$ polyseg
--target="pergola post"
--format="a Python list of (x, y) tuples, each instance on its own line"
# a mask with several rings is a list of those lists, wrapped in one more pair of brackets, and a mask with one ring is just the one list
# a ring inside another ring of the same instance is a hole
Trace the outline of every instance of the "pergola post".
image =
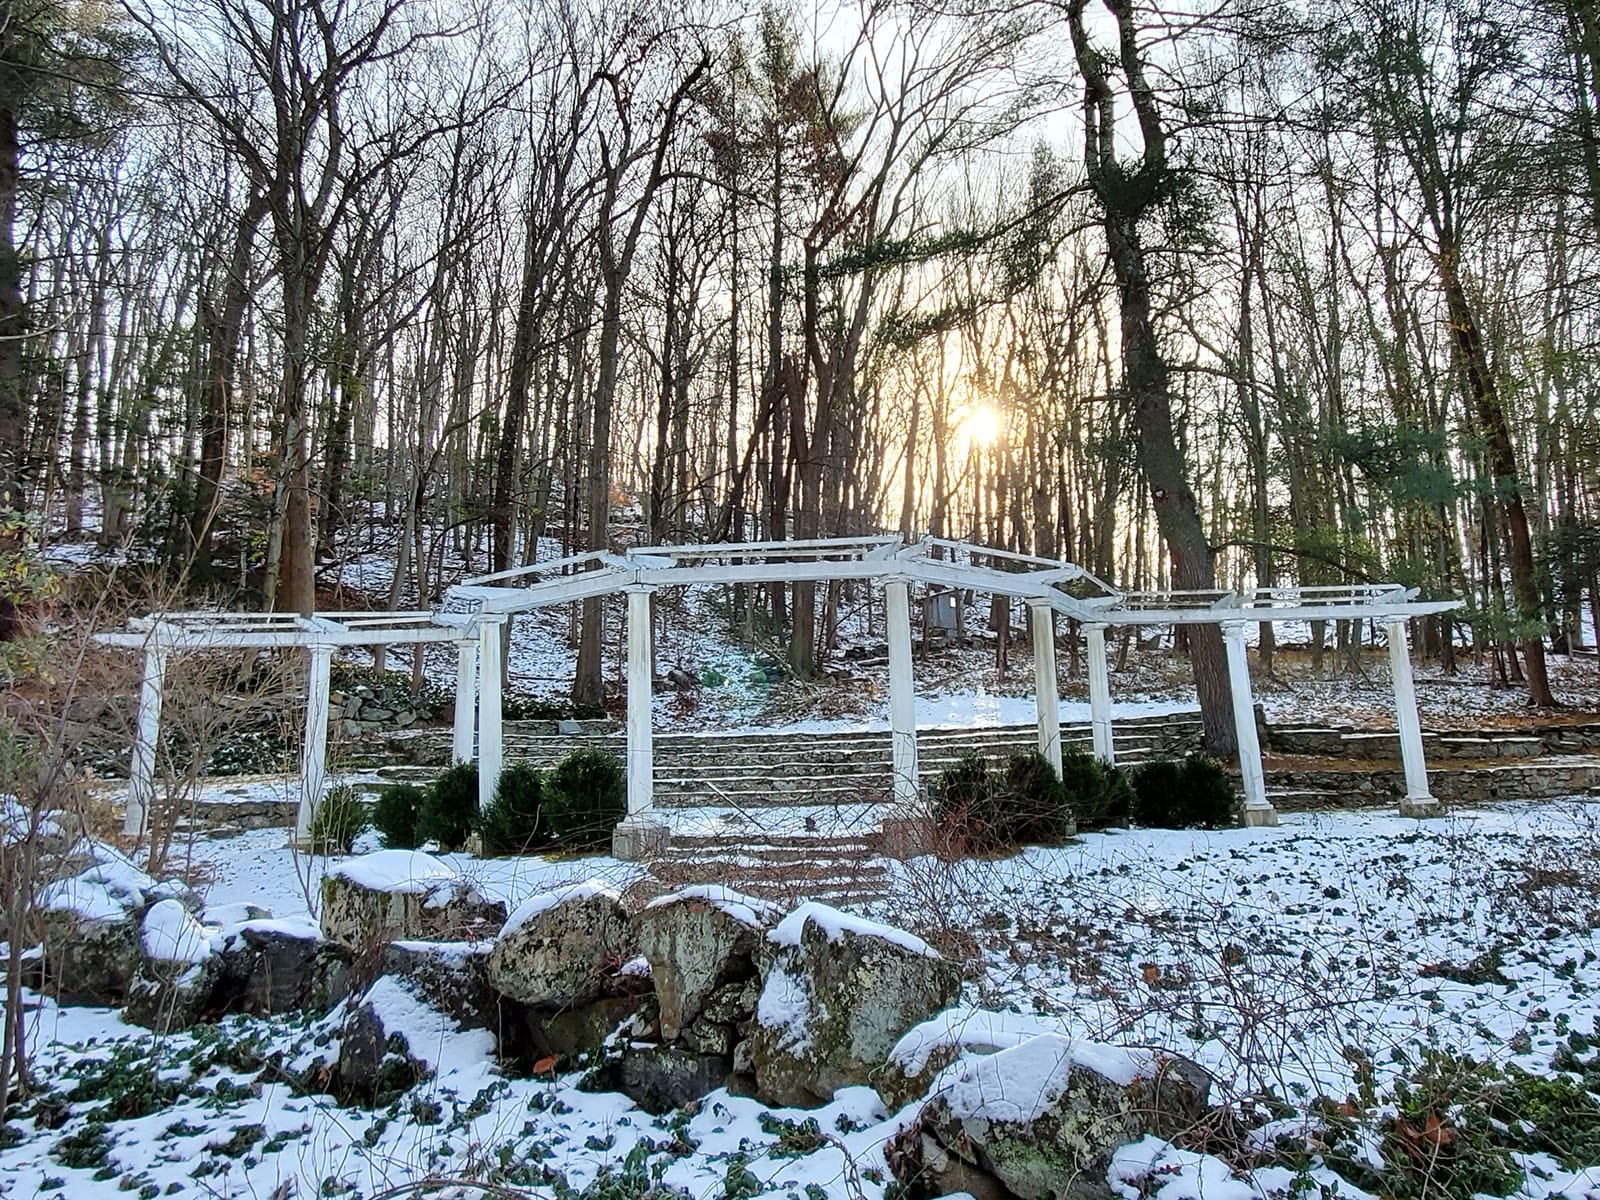
[(1086, 626), (1088, 678), (1091, 710), (1091, 724), (1094, 756), (1108, 766), (1115, 762), (1108, 666), (1104, 625), (1090, 624)]
[(1277, 826), (1279, 817), (1267, 797), (1249, 673), (1246, 638), (1247, 626), (1242, 622), (1229, 622), (1222, 625), (1227, 657), (1240, 769), (1244, 791), (1243, 821), (1246, 826)]
[(478, 681), (478, 642), (464, 640), (457, 643), (457, 676), (453, 727), (452, 762), (471, 762), (474, 758), (474, 743)]
[(315, 812), (322, 802), (326, 776), (327, 731), (329, 712), (329, 688), (333, 645), (314, 644), (308, 647), (310, 668), (308, 677), (306, 710), (301, 762), (301, 785), (295, 832), (295, 843), (303, 845), (309, 842)]
[(154, 803), (154, 781), (165, 670), (168, 652), (156, 639), (160, 635), (152, 634), (145, 650), (135, 739), (132, 749), (128, 798), (123, 831), (127, 836), (140, 837), (144, 834), (149, 812)]
[(1037, 725), (1039, 753), (1049, 762), (1059, 777), (1062, 767), (1061, 732), (1054, 624), (1054, 611), (1048, 601), (1030, 599), (1028, 603), (1033, 644)]
[(921, 797), (915, 715), (915, 702), (908, 580), (902, 577), (885, 579), (886, 622), (889, 653), (889, 699), (893, 788), (896, 805), (903, 815), (920, 811)]
[(667, 826), (653, 813), (653, 685), (652, 588), (640, 585), (627, 586), (627, 817), (614, 829), (613, 856), (626, 861), (642, 861), (659, 854), (665, 847), (669, 832)]
[(1406, 783), (1406, 794), (1399, 804), (1399, 815), (1422, 818), (1442, 815), (1443, 807), (1432, 795), (1429, 787), (1411, 663), (1407, 640), (1407, 619), (1393, 615), (1386, 623), (1398, 733)]
[(477, 664), (478, 668), (477, 745), (478, 782), (480, 810), (485, 810), (491, 801), (503, 767), (502, 696), (502, 628), (505, 622), (503, 614), (480, 615), (476, 623), (478, 636)]

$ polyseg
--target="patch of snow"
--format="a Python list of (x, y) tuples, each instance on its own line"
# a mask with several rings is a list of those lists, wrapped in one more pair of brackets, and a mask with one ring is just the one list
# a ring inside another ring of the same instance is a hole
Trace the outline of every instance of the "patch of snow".
[(1147, 1136), (1139, 1141), (1123, 1147), (1115, 1153), (1107, 1173), (1107, 1181), (1114, 1192), (1128, 1200), (1260, 1200), (1256, 1185), (1236, 1177), (1228, 1164), (1216, 1157), (1178, 1148), (1157, 1137)]
[(177, 900), (167, 899), (154, 904), (145, 915), (141, 933), (141, 947), (146, 956), (159, 962), (196, 964), (205, 960), (212, 951), (212, 935)]
[(411, 1056), (436, 1071), (445, 1066), (455, 1070), (492, 1062), (495, 1050), (494, 1036), (486, 1030), (461, 1030), (454, 1020), (420, 999), (400, 981), (390, 976), (382, 976), (368, 990), (360, 1002), (371, 1005), (387, 1033), (403, 1035)]
[(830, 942), (838, 942), (846, 933), (862, 936), (879, 938), (892, 943), (912, 953), (934, 958), (942, 957), (928, 943), (906, 931), (840, 910), (819, 902), (811, 901), (799, 906), (779, 923), (767, 937), (777, 945), (798, 946), (806, 923), (814, 923), (823, 930)]
[(647, 910), (687, 901), (702, 901), (710, 904), (734, 919), (752, 928), (764, 928), (778, 918), (782, 911), (779, 906), (765, 900), (745, 895), (719, 884), (703, 884), (682, 888), (670, 894), (659, 897), (647, 904)]
[(434, 856), (416, 850), (384, 850), (344, 860), (328, 870), (329, 876), (348, 880), (357, 886), (374, 891), (401, 894), (432, 894), (444, 887), (464, 884), (463, 878), (455, 869)]
[(888, 1057), (908, 1075), (914, 1076), (924, 1071), (934, 1050), (946, 1047), (981, 1053), (992, 1053), (1013, 1047), (1043, 1034), (1063, 1034), (1066, 1026), (1062, 1019), (955, 1006), (912, 1028), (896, 1044)]
[(774, 966), (769, 972), (758, 1001), (756, 1019), (765, 1028), (785, 1031), (781, 1044), (784, 1049), (801, 1052), (810, 1047), (810, 1035), (805, 1031), (811, 1016), (811, 1007), (803, 984), (780, 966)]
[(527, 897), (510, 915), (501, 930), (501, 937), (511, 934), (539, 915), (562, 904), (580, 902), (599, 896), (606, 896), (616, 900), (620, 899), (619, 894), (599, 880), (591, 879)]

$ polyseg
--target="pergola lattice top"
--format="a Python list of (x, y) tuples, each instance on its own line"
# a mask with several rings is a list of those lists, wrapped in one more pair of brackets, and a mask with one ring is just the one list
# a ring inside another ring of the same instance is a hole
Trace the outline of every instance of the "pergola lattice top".
[(1077, 564), (930, 536), (908, 542), (893, 534), (860, 538), (638, 547), (619, 552), (593, 551), (467, 579), (449, 594), (488, 613), (513, 613), (638, 588), (757, 582), (900, 579), (935, 586), (966, 588), (1048, 603), (1056, 611), (1086, 623), (1152, 625), (1269, 621), (1412, 617), (1454, 608), (1456, 601), (1419, 601), (1417, 589), (1389, 583), (1373, 584), (1259, 588), (1246, 591), (1120, 591)]

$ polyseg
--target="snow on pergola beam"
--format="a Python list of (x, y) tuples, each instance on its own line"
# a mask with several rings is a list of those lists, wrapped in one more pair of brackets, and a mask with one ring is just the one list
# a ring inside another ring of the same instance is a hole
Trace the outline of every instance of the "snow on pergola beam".
[(231, 613), (197, 610), (158, 613), (129, 622), (129, 630), (97, 634), (96, 641), (107, 646), (126, 649), (145, 649), (153, 645), (169, 650), (341, 647), (450, 642), (474, 636), (465, 629), (469, 617), (458, 614), (440, 614), (424, 611), (383, 613), (324, 612), (311, 615), (266, 613)]

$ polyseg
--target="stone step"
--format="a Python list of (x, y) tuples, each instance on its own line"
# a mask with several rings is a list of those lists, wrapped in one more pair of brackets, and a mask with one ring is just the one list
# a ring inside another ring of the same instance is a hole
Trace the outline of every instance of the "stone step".
[(816, 853), (875, 854), (882, 846), (883, 839), (876, 834), (858, 834), (838, 836), (826, 834), (770, 834), (731, 829), (727, 834), (672, 834), (672, 853), (681, 853), (687, 858), (697, 851), (723, 851), (732, 843), (747, 846), (761, 846), (770, 850), (806, 850)]

